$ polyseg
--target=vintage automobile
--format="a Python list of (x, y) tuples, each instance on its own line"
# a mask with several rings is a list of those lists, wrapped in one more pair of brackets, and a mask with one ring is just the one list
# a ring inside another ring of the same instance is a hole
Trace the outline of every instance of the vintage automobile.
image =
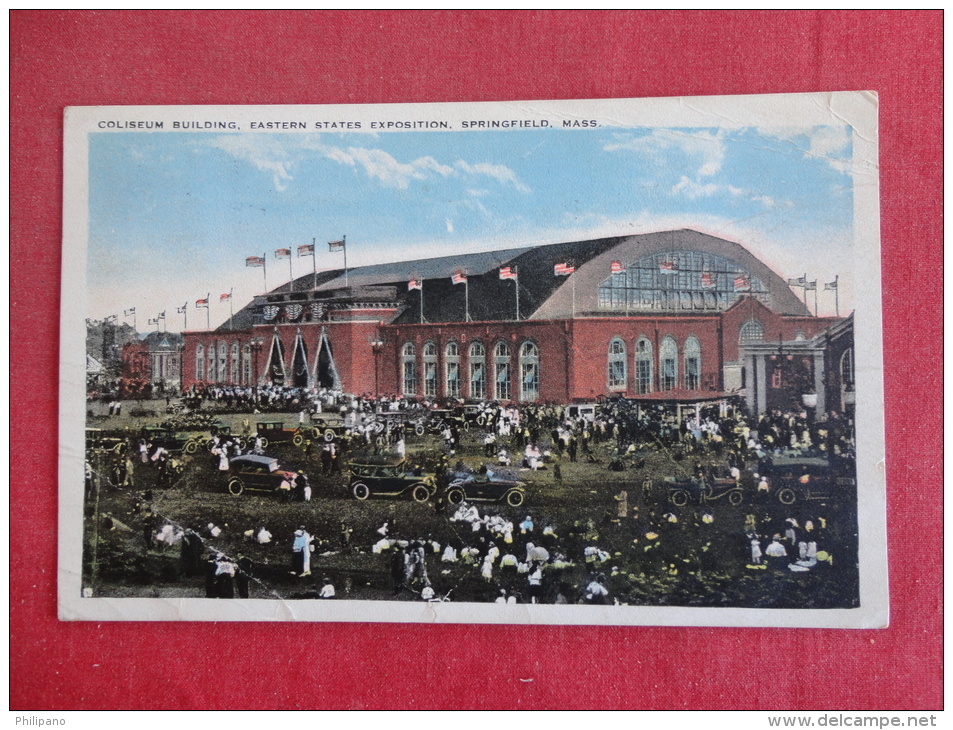
[(310, 434), (310, 427), (303, 427), (291, 429), (285, 428), (283, 421), (264, 421), (256, 423), (256, 429), (258, 434), (261, 438), (262, 447), (266, 447), (270, 444), (285, 443), (291, 442), (298, 446), (303, 444), (306, 436)]
[(770, 494), (776, 497), (782, 504), (789, 505), (799, 500), (825, 500), (835, 496), (836, 491), (852, 488), (855, 484), (855, 478), (838, 473), (837, 469), (825, 458), (817, 457), (787, 456), (776, 456), (763, 459), (759, 465), (760, 472), (768, 479)]
[(112, 454), (118, 456), (125, 454), (128, 447), (127, 439), (114, 433), (108, 432), (98, 428), (86, 428), (86, 448), (87, 452), (92, 453)]
[(305, 440), (331, 442), (341, 438), (348, 429), (340, 419), (330, 419), (315, 415), (311, 415), (310, 424), (300, 427), (292, 438), (292, 442), (299, 447), (304, 444)]
[(733, 478), (723, 478), (709, 481), (685, 477), (667, 477), (664, 481), (668, 489), (668, 498), (671, 503), (677, 506), (684, 506), (690, 502), (701, 503), (713, 502), (723, 499), (733, 505), (739, 505), (744, 501), (745, 493)]
[(139, 435), (154, 447), (161, 447), (170, 453), (183, 452), (190, 455), (198, 452), (205, 444), (209, 438), (207, 434), (196, 432), (181, 432), (167, 427), (158, 426), (154, 427), (143, 427)]
[(488, 467), (480, 472), (454, 472), (451, 476), (451, 480), (446, 490), (446, 500), (454, 505), (464, 501), (504, 502), (514, 507), (522, 505), (526, 496), (526, 485), (507, 472)]
[(418, 502), (427, 502), (436, 490), (434, 478), (411, 466), (407, 461), (382, 458), (366, 458), (360, 461), (351, 461), (350, 468), (352, 476), (349, 486), (350, 495), (359, 500), (366, 500), (375, 496), (398, 498), (408, 497)]
[(295, 487), (303, 489), (307, 484), (307, 478), (303, 473), (282, 469), (277, 459), (267, 456), (248, 454), (229, 459), (228, 482), (228, 491), (233, 495), (239, 495), (246, 491), (263, 491), (277, 494), (286, 499), (291, 497)]

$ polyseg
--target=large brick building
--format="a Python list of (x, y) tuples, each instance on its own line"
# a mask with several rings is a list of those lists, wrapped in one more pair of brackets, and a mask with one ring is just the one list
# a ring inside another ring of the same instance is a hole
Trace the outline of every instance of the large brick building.
[[(307, 275), (255, 299), (217, 330), (185, 332), (181, 366), (183, 388), (211, 383), (338, 388), (351, 393), (398, 394), (430, 399), (454, 398), (526, 402), (583, 403), (611, 393), (635, 399), (694, 402), (745, 394), (751, 407), (762, 411), (768, 401), (752, 397), (765, 376), (750, 353), (758, 346), (766, 353), (766, 343), (808, 342), (837, 321), (813, 316), (780, 276), (738, 244), (688, 229), (359, 267)], [(572, 275), (556, 275), (557, 266), (572, 265)], [(462, 274), (467, 281), (454, 284), (454, 273)], [(501, 278), (501, 269), (514, 273), (516, 278)]]

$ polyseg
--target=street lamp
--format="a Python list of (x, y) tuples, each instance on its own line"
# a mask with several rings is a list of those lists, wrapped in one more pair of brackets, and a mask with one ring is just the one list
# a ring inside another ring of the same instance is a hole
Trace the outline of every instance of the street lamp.
[(371, 343), (372, 350), (374, 355), (375, 367), (375, 398), (379, 398), (379, 359), (384, 347), (384, 343), (380, 338), (375, 338)]

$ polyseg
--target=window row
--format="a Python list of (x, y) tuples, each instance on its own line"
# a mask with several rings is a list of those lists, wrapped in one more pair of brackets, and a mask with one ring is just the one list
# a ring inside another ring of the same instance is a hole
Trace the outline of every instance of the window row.
[[(637, 394), (647, 394), (656, 390), (665, 391), (678, 389), (697, 390), (701, 388), (701, 348), (699, 340), (691, 335), (685, 341), (680, 359), (677, 343), (673, 337), (664, 337), (660, 344), (657, 362), (652, 343), (646, 336), (640, 336), (635, 344), (634, 363), (634, 389)], [(625, 342), (620, 338), (613, 338), (609, 343), (607, 383), (609, 390), (619, 391), (629, 389), (628, 356)], [(657, 383), (655, 376), (658, 372)]]
[[(458, 342), (449, 342), (444, 349), (442, 371), (443, 396), (448, 397), (491, 398), (498, 401), (518, 400), (526, 402), (538, 400), (540, 385), (539, 350), (535, 343), (526, 340), (519, 348), (515, 372), (510, 347), (505, 341), (496, 342), (490, 357), (482, 343), (474, 342), (469, 346), (465, 373), (461, 366), (461, 352)], [(435, 343), (429, 342), (423, 346), (419, 364), (415, 345), (408, 342), (401, 349), (401, 369), (402, 391), (404, 395), (421, 395), (426, 398), (437, 398), (439, 389), (438, 349)], [(515, 375), (517, 379), (515, 392), (513, 380)]]
[(207, 347), (202, 344), (197, 344), (195, 358), (195, 368), (196, 380), (203, 380), (210, 383), (252, 384), (252, 357), (251, 348), (249, 344), (240, 347), (239, 342), (232, 342), (230, 346), (224, 342), (219, 342), (217, 346), (213, 343)]

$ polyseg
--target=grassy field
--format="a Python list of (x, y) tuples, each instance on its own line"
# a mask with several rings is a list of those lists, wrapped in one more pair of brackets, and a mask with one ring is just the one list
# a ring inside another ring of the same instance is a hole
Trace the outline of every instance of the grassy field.
[[(550, 553), (563, 552), (573, 565), (544, 570), (544, 600), (552, 601), (560, 590), (570, 603), (580, 599), (593, 574), (605, 574), (611, 600), (637, 605), (800, 607), (851, 607), (857, 604), (856, 498), (852, 492), (826, 502), (801, 502), (787, 507), (770, 498), (758, 500), (750, 487), (741, 505), (729, 505), (725, 500), (675, 507), (669, 502), (664, 477), (686, 475), (690, 463), (655, 445), (646, 445), (639, 454), (645, 465), (615, 472), (608, 469), (610, 443), (594, 446), (594, 462), (559, 460), (562, 479), (556, 480), (552, 462), (544, 470), (518, 472), (527, 485), (527, 503), (516, 509), (503, 504), (479, 504), (480, 513), (498, 514), (517, 525), (530, 515), (536, 525), (533, 535), (516, 534), (512, 545), (497, 540), (498, 548), (524, 559), (526, 541), (538, 540), (544, 526), (552, 527), (557, 537), (549, 541)], [(356, 599), (419, 600), (419, 584), (394, 597), (389, 553), (373, 554), (371, 546), (382, 538), (377, 531), (386, 521), (390, 538), (425, 539), (462, 548), (475, 540), (470, 524), (450, 521), (455, 508), (376, 497), (362, 503), (348, 495), (349, 474), (322, 476), (320, 461), (288, 443), (270, 446), (267, 451), (286, 467), (307, 472), (315, 492), (310, 502), (283, 502), (268, 494), (230, 495), (210, 453), (180, 457), (185, 470), (172, 488), (158, 489), (153, 467), (137, 465), (134, 489), (122, 490), (102, 482), (97, 501), (95, 493), (88, 499), (84, 562), (86, 583), (99, 596), (205, 596), (203, 576), (183, 576), (179, 546), (146, 549), (142, 526), (143, 509), (150, 508), (163, 521), (199, 531), (211, 522), (223, 531), (206, 545), (234, 558), (243, 553), (254, 563), (252, 597), (310, 597), (326, 575), (335, 584), (339, 597)], [(784, 532), (786, 518), (816, 525), (812, 538), (834, 559), (805, 573), (748, 567), (751, 549), (744, 534), (753, 527), (763, 536)], [(436, 592), (455, 601), (490, 601), (504, 588), (527, 594), (527, 575), (495, 568), (489, 581), (481, 576), (479, 565), (440, 562), (440, 554), (428, 549), (427, 572)], [(303, 525), (317, 542), (311, 577), (299, 578), (290, 574), (293, 531)], [(122, 416), (97, 418), (89, 425), (132, 432), (161, 420), (162, 416), (135, 416), (128, 406)], [(282, 420), (289, 429), (298, 425), (295, 414), (224, 414), (220, 418), (238, 432), (243, 421)], [(474, 468), (484, 462), (479, 432), (464, 433), (457, 458)], [(439, 438), (409, 436), (408, 459), (431, 457), (443, 448)], [(245, 539), (244, 532), (266, 526), (274, 540), (265, 546)], [(583, 552), (594, 545), (608, 558), (587, 564)], [(619, 494), (628, 492), (626, 517), (619, 516)], [(351, 530), (349, 547), (341, 543), (342, 526)], [(104, 529), (102, 516), (111, 515), (113, 529)], [(151, 506), (144, 502), (147, 490), (151, 491)]]

